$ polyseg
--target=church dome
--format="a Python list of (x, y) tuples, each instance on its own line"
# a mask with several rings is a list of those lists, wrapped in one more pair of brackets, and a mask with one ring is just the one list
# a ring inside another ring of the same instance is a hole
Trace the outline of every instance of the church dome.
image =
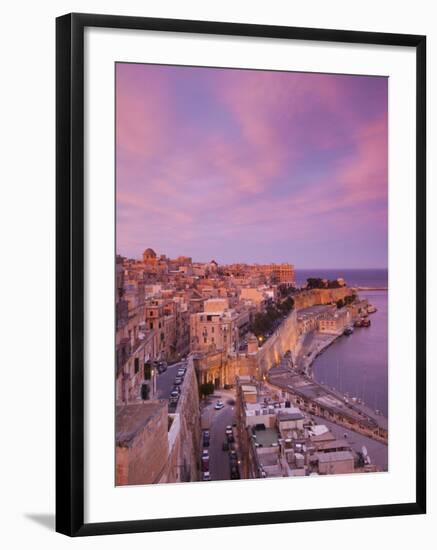
[(156, 254), (154, 250), (150, 248), (148, 248), (144, 251), (143, 256), (144, 257), (149, 257), (156, 258)]

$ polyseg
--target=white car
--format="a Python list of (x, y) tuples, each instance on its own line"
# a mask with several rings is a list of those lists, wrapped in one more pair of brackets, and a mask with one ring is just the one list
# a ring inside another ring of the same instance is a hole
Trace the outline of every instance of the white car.
[(233, 433), (232, 427), (233, 426), (229, 425), (225, 427), (227, 428), (226, 429), (225, 431), (226, 435), (232, 435)]
[(224, 406), (223, 402), (219, 401), (215, 404), (215, 410), (221, 410)]
[(204, 471), (202, 477), (202, 481), (211, 481), (211, 479), (210, 472), (208, 471)]

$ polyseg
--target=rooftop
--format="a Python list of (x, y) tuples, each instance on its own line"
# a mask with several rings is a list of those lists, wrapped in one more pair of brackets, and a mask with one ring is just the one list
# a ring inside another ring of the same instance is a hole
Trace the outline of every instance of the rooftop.
[(327, 311), (331, 309), (333, 307), (330, 305), (314, 305), (316, 306), (312, 306), (298, 310), (297, 314), (298, 318), (303, 318), (311, 316), (320, 314)]
[(345, 450), (350, 450), (350, 446), (348, 442), (346, 440), (342, 440), (334, 439), (335, 440), (328, 441), (324, 441), (316, 442), (316, 446), (318, 451), (331, 451), (332, 449)]
[(241, 387), (241, 388), (244, 393), (256, 394), (257, 392), (257, 388), (255, 385), (243, 384)]
[(260, 446), (265, 447), (269, 447), (273, 444), (278, 442), (278, 433), (276, 429), (272, 428), (267, 428), (263, 429), (255, 429), (253, 433), (256, 437), (255, 442), (259, 444)]
[(327, 426), (322, 424), (316, 424), (318, 425), (311, 426), (310, 431), (311, 431), (311, 435), (318, 436), (318, 435), (322, 435), (329, 432), (329, 430)]
[(325, 463), (341, 461), (346, 460), (353, 460), (353, 455), (351, 451), (335, 451), (337, 452), (321, 453), (316, 453), (319, 463)]
[(155, 417), (162, 414), (162, 410), (168, 408), (165, 401), (159, 401), (153, 401), (141, 402), (137, 404), (130, 404), (117, 407), (116, 414), (116, 443), (120, 446), (128, 446), (138, 433)]
[(279, 420), (280, 422), (285, 421), (297, 420), (301, 420), (305, 418), (303, 414), (297, 409), (292, 409), (288, 411), (281, 411), (279, 415)]

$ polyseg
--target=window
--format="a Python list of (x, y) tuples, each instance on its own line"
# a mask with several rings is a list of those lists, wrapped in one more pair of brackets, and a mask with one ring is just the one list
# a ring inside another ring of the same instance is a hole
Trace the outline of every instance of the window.
[(207, 337), (204, 338), (204, 342), (206, 345), (207, 341)]
[(145, 364), (144, 362), (144, 379), (146, 380), (150, 380), (151, 378), (151, 367), (150, 363), (146, 362)]
[(214, 325), (211, 330), (212, 330), (212, 333), (214, 333)]
[(150, 322), (150, 329), (153, 329), (154, 327), (154, 323), (152, 322)]
[(136, 357), (134, 360), (134, 370), (135, 374), (137, 374), (139, 370), (139, 358)]

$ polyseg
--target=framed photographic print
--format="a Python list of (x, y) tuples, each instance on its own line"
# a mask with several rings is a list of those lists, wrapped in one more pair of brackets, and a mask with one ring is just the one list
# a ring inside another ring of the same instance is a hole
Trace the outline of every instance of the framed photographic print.
[(425, 144), (426, 63), (425, 36), (69, 13), (57, 19), (57, 531), (73, 536), (425, 513)]

